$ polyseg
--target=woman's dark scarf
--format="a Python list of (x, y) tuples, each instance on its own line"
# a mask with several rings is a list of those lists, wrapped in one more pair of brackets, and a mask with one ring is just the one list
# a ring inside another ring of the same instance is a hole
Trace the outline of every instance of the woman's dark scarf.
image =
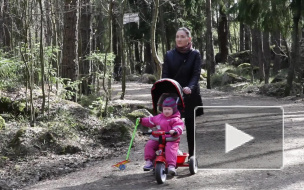
[(187, 53), (192, 50), (192, 42), (189, 42), (187, 46), (183, 47), (176, 47), (178, 46), (175, 47), (177, 51), (184, 54)]

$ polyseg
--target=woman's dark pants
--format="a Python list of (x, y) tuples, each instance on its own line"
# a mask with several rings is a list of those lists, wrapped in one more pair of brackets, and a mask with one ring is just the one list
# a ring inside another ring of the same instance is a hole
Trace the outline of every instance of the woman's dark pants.
[(185, 122), (187, 135), (188, 148), (189, 158), (194, 155), (194, 118), (185, 118)]

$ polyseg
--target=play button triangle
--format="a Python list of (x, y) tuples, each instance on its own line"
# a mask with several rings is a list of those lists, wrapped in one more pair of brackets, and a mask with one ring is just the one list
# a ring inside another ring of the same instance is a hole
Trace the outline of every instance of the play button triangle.
[(225, 123), (225, 153), (227, 153), (244, 144), (254, 139), (254, 137), (232, 126), (227, 123)]

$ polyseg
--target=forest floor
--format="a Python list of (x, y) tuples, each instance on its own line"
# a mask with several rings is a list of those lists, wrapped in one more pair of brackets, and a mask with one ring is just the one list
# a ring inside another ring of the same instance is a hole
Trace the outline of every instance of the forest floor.
[[(28, 163), (23, 163), (22, 167), (28, 168), (28, 172), (42, 163), (47, 163), (51, 165), (40, 170), (54, 170), (53, 173), (60, 171), (65, 171), (58, 175), (49, 174), (41, 180), (36, 178), (32, 183), (24, 184), (21, 189), (32, 190), (56, 189), (65, 190), (80, 190), (87, 189), (91, 190), (108, 189), (215, 189), (304, 189), (304, 137), (303, 125), (304, 117), (304, 99), (293, 97), (279, 98), (263, 96), (253, 93), (249, 93), (241, 91), (235, 92), (201, 89), (204, 106), (282, 106), (284, 110), (284, 167), (280, 170), (225, 170), (221, 169), (211, 170), (199, 170), (197, 174), (191, 176), (188, 168), (177, 168), (178, 175), (174, 177), (168, 176), (167, 181), (162, 185), (158, 185), (152, 172), (144, 172), (142, 169), (144, 163), (143, 156), (144, 145), (148, 138), (140, 135), (135, 141), (130, 156), (131, 162), (126, 164), (126, 169), (122, 171), (111, 166), (126, 159), (125, 158), (129, 142), (123, 143), (121, 147), (117, 147), (114, 152), (107, 149), (102, 150), (106, 152), (88, 152), (84, 154), (66, 155), (48, 155), (44, 157), (36, 157), (34, 162)], [(125, 100), (120, 100), (121, 85), (118, 83), (113, 85), (113, 99), (116, 104), (137, 104), (144, 105), (151, 108), (152, 106), (150, 90), (152, 85), (134, 82), (128, 82), (126, 89)], [(187, 148), (186, 135), (184, 134), (180, 145), (180, 149), (185, 152)], [(16, 184), (14, 189), (20, 189), (20, 184)], [(2, 189), (9, 189), (2, 186)], [(198, 119), (198, 123), (203, 122)], [(90, 154), (94, 154), (93, 158)]]
[[(303, 129), (304, 113), (304, 99), (292, 97), (280, 98), (268, 97), (246, 92), (224, 92), (213, 90), (201, 89), (204, 106), (282, 106), (284, 110), (284, 167), (279, 170), (226, 170), (222, 169), (210, 170), (200, 170), (194, 175), (190, 175), (188, 168), (177, 168), (178, 175), (174, 177), (168, 176), (167, 181), (162, 185), (158, 185), (152, 172), (144, 172), (142, 169), (144, 163), (143, 156), (143, 149), (147, 138), (136, 139), (135, 143), (130, 155), (131, 162), (126, 164), (126, 169), (122, 171), (111, 166), (116, 163), (124, 160), (126, 155), (127, 145), (125, 146), (125, 150), (119, 153), (92, 163), (83, 169), (66, 175), (42, 181), (34, 185), (23, 188), (29, 190), (45, 190), (49, 189), (72, 190), (126, 189), (224, 189), (303, 189), (304, 187), (304, 133)], [(113, 96), (118, 101), (139, 104), (151, 105), (150, 85), (140, 83), (132, 82), (127, 84), (125, 100), (118, 100), (119, 94), (114, 94), (120, 91), (121, 85), (117, 84), (113, 86), (114, 91)], [(181, 151), (187, 151), (186, 135), (184, 133), (180, 146)]]

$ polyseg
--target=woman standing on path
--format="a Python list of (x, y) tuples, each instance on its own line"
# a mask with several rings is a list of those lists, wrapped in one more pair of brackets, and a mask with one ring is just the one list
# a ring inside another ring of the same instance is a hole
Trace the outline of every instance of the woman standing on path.
[[(185, 110), (181, 116), (185, 118), (185, 122), (187, 134), (188, 147), (189, 157), (193, 156), (194, 152), (194, 108), (197, 106), (203, 106), (202, 101), (200, 93), (199, 81), (201, 70), (201, 57), (199, 51), (192, 49), (191, 32), (187, 28), (183, 27), (177, 30), (175, 41), (176, 41), (176, 47), (166, 53), (162, 70), (162, 78), (170, 78), (176, 80), (183, 88), (185, 106)], [(203, 109), (198, 109), (196, 112), (196, 116), (203, 115)]]

